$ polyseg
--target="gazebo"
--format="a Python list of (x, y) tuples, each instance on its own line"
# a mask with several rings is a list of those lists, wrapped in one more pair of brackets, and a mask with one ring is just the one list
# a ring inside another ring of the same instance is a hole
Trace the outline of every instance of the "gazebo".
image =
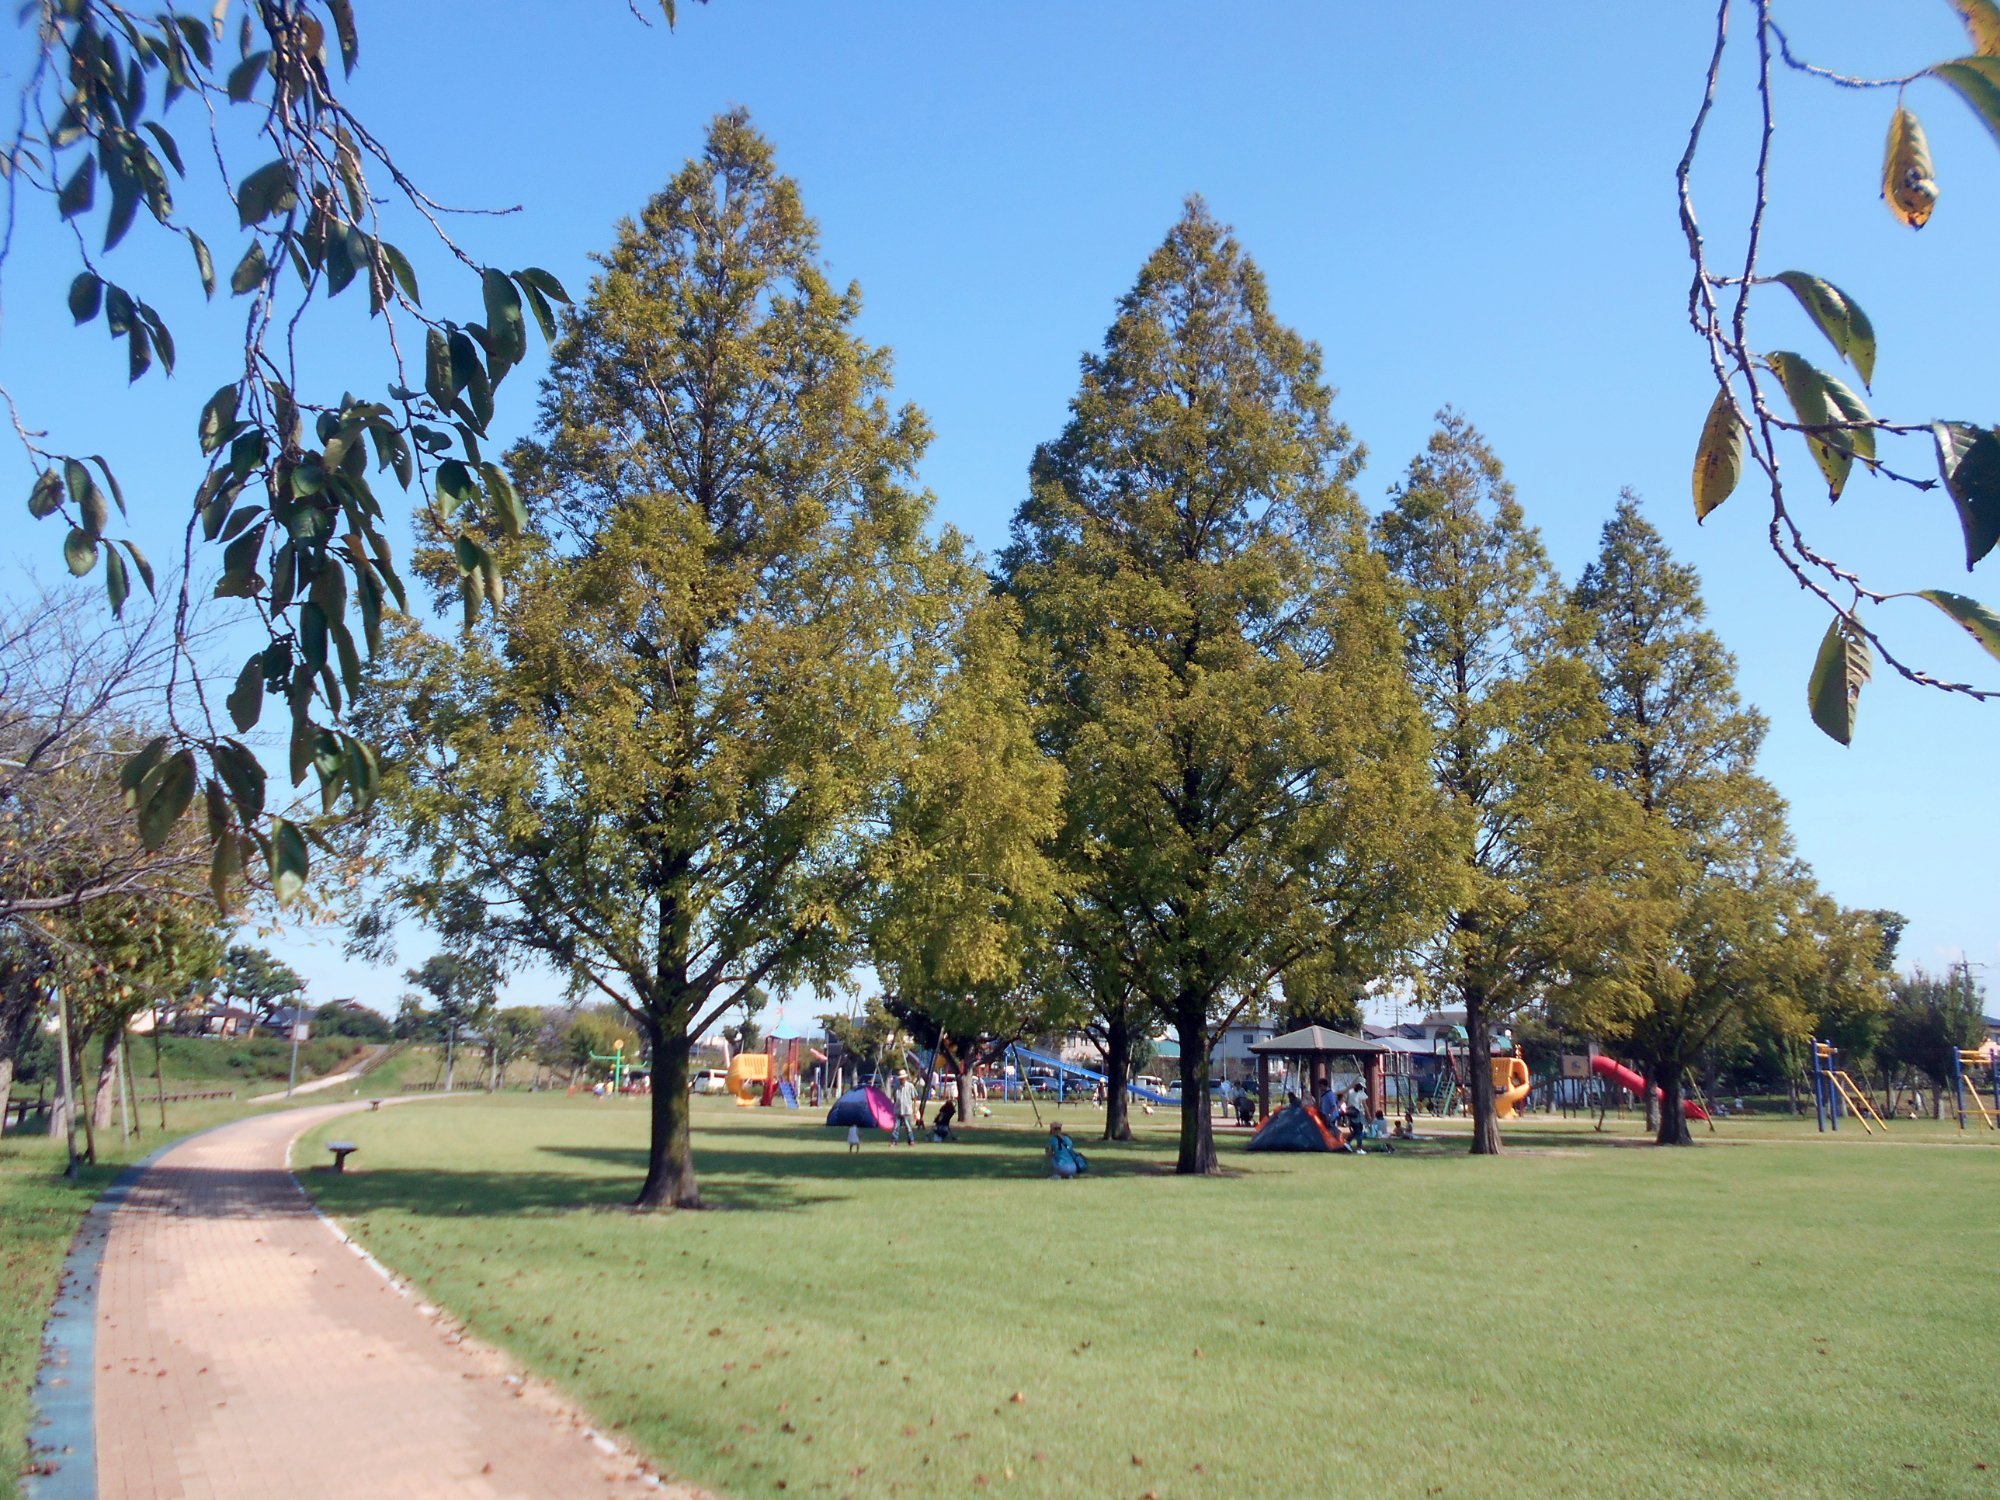
[(1365, 1079), (1371, 1117), (1381, 1106), (1383, 1087), (1383, 1057), (1390, 1050), (1377, 1042), (1320, 1026), (1312, 1025), (1275, 1037), (1249, 1044), (1248, 1050), (1257, 1056), (1257, 1079), (1260, 1123), (1270, 1117), (1270, 1058), (1301, 1059), (1305, 1078), (1310, 1081), (1320, 1074), (1332, 1075), (1334, 1059), (1347, 1059), (1349, 1067), (1357, 1067)]

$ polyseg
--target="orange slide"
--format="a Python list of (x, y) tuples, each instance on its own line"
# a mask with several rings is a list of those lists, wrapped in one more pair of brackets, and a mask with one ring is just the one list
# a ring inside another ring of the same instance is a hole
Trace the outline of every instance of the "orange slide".
[(1532, 1086), (1529, 1069), (1523, 1060), (1517, 1056), (1492, 1058), (1491, 1065), (1494, 1094), (1495, 1117), (1502, 1120), (1516, 1118), (1516, 1106), (1527, 1096)]

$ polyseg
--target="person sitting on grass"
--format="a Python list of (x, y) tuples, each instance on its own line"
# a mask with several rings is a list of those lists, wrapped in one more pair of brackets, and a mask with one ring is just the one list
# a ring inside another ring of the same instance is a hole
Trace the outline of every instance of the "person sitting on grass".
[(1087, 1162), (1081, 1153), (1077, 1151), (1073, 1141), (1058, 1123), (1051, 1122), (1046, 1150), (1051, 1176), (1060, 1180), (1067, 1180), (1078, 1176), (1087, 1170)]

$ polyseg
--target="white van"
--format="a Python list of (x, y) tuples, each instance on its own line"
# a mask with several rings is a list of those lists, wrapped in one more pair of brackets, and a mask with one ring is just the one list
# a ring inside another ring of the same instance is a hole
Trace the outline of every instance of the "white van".
[(692, 1093), (700, 1094), (718, 1094), (726, 1092), (727, 1078), (727, 1070), (718, 1068), (708, 1068), (697, 1071), (693, 1076), (691, 1082)]

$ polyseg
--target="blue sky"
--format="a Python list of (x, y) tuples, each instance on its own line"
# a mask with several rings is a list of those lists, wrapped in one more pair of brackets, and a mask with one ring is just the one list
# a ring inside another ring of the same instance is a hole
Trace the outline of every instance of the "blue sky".
[[(1378, 505), (1449, 401), (1485, 430), (1566, 578), (1586, 562), (1621, 487), (1633, 486), (1676, 552), (1702, 570), (1714, 625), (1740, 658), (1743, 692), (1774, 720), (1763, 767), (1790, 800), (1800, 849), (1839, 900), (1907, 912), (1906, 960), (2000, 962), (2000, 899), (1985, 864), (2000, 831), (1990, 760), (1997, 712), (1879, 678), (1863, 701), (1858, 743), (1843, 751), (1806, 720), (1804, 683), (1825, 621), (1764, 548), (1766, 509), (1748, 488), (1698, 530), (1688, 501), (1688, 465), (1709, 394), (1705, 355), (1684, 321), (1687, 269), (1672, 185), (1712, 39), (1707, 6), (1110, 3), (1105, 5), (684, 1), (678, 33), (641, 26), (617, 0), (452, 3), (365, 4), (353, 101), (419, 181), (448, 202), (523, 210), (457, 226), (482, 260), (547, 266), (580, 292), (590, 254), (695, 147), (718, 109), (747, 105), (820, 222), (829, 269), (865, 289), (864, 335), (895, 350), (898, 392), (927, 410), (938, 436), (923, 470), (944, 518), (997, 549), (1035, 444), (1059, 430), (1078, 362), (1189, 192), (1201, 192), (1266, 271), (1277, 315), (1323, 345), (1340, 412), (1370, 453), (1361, 492)], [(1898, 419), (1995, 419), (1986, 269), (2000, 223), (2000, 151), (1957, 100), (1931, 84), (1910, 93), (1932, 136), (1944, 197), (1921, 236), (1896, 225), (1876, 194), (1889, 99), (1783, 77), (1767, 270), (1798, 266), (1833, 279), (1867, 307), (1882, 338), (1874, 408)], [(29, 225), (6, 267), (5, 384), (60, 439), (109, 455), (156, 512), (135, 528), (156, 554), (173, 552), (195, 410), (226, 372), (235, 318), (188, 297), (186, 249), (141, 225), (113, 259), (113, 275), (159, 295), (183, 348), (178, 378), (125, 390), (122, 352), (68, 326), (62, 238)], [(1957, 525), (1945, 500), (1858, 479), (1835, 511), (1799, 480), (1800, 512), (1817, 539), (1888, 587), (1946, 587), (2000, 601), (1994, 563), (1967, 580)], [(1791, 35), (1798, 49), (1842, 71), (1895, 74), (1966, 50), (1948, 4), (1799, 3)], [(1700, 203), (1712, 243), (1734, 250), (1749, 201), (1744, 108), (1724, 99)], [(334, 940), (291, 932), (274, 940), (326, 996), (350, 993), (391, 1008), (401, 981), (340, 960)], [(381, 388), (378, 336), (350, 305), (325, 323), (317, 372), (328, 384)], [(1996, 683), (2000, 670), (1918, 604), (1891, 615), (1895, 639), (1938, 670)], [(433, 309), (473, 316), (476, 296), (404, 229)], [(1763, 346), (1826, 355), (1802, 315), (1765, 296)], [(23, 555), (55, 577), (58, 534), (20, 526)], [(532, 417), (528, 379), (516, 376), (496, 425), (515, 432)], [(13, 36), (3, 61), (17, 77), (24, 44)], [(413, 933), (398, 968), (427, 951)]]

